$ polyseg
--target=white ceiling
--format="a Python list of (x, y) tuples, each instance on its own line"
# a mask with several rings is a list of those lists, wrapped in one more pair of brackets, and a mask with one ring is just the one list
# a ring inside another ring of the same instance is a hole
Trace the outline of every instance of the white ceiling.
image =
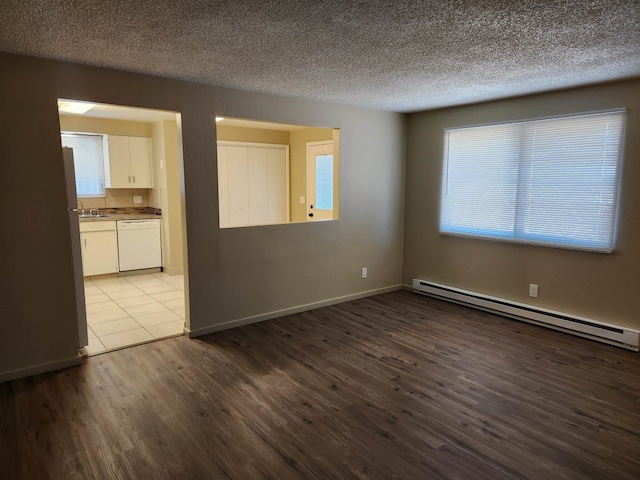
[(430, 109), (640, 76), (640, 0), (380, 0), (376, 1), (300, 0), (149, 0), (1, 0), (0, 5), (0, 50), (248, 90), (403, 112)]
[[(140, 108), (101, 104), (96, 104), (90, 111), (78, 116), (87, 117), (104, 118), (125, 120), (143, 122), (148, 122), (148, 123), (165, 120), (176, 120), (176, 112)], [(76, 115), (61, 111), (60, 113), (64, 115)], [(73, 99), (63, 99), (67, 101), (73, 101)]]
[(223, 120), (216, 123), (223, 126), (228, 126), (248, 128), (254, 128), (270, 130), (289, 131), (294, 131), (303, 130), (309, 128), (316, 128), (318, 127), (313, 127), (297, 125), (285, 124), (250, 120), (224, 117)]

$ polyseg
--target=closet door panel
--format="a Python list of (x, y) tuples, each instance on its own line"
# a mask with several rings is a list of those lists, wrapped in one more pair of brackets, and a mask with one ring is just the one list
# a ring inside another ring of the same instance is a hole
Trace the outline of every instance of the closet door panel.
[(248, 147), (229, 147), (229, 152), (227, 164), (227, 175), (229, 188), (228, 200), (229, 198), (229, 227), (244, 226), (249, 225), (249, 213), (248, 156)]
[(268, 153), (269, 149), (260, 147), (248, 147), (248, 183), (249, 205), (249, 225), (262, 225), (270, 223), (269, 218), (269, 209), (268, 182), (269, 178), (268, 171)]
[(267, 154), (267, 173), (268, 195), (268, 223), (287, 223), (287, 172), (286, 151), (283, 149), (268, 149)]
[(217, 160), (218, 162), (218, 182), (219, 214), (219, 224), (220, 228), (225, 228), (229, 227), (229, 186), (228, 171), (227, 167), (229, 155), (229, 147), (225, 146), (218, 146), (217, 150), (218, 154)]

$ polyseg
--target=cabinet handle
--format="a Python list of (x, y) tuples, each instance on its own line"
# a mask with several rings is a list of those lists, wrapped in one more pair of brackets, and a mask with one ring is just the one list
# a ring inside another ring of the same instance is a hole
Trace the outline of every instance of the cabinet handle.
[(133, 183), (135, 183), (136, 182), (135, 177), (134, 175), (133, 177)]
[(86, 239), (85, 237), (84, 242), (85, 248), (86, 246)]
[(131, 176), (128, 176), (128, 182), (131, 183)]

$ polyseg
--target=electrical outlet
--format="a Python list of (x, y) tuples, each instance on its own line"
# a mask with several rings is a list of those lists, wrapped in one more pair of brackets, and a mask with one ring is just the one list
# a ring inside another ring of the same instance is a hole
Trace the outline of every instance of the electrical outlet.
[(133, 203), (136, 204), (143, 204), (142, 195), (134, 195), (133, 198)]
[(300, 204), (304, 204), (305, 202), (305, 196), (300, 196), (299, 198), (299, 202)]
[(530, 284), (529, 287), (529, 296), (535, 298), (539, 297), (538, 296), (538, 285), (534, 284)]
[(361, 270), (361, 277), (362, 279), (366, 279), (368, 274), (368, 270), (367, 267), (363, 267)]

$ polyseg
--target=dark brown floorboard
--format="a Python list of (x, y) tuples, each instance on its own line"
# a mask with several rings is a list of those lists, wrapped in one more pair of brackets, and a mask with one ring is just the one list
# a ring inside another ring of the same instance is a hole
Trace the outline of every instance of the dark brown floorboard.
[(597, 479), (640, 479), (640, 354), (405, 292), (400, 291), (272, 320), (191, 340), (180, 337), (88, 358), (81, 367), (0, 384), (0, 478), (5, 479)]

